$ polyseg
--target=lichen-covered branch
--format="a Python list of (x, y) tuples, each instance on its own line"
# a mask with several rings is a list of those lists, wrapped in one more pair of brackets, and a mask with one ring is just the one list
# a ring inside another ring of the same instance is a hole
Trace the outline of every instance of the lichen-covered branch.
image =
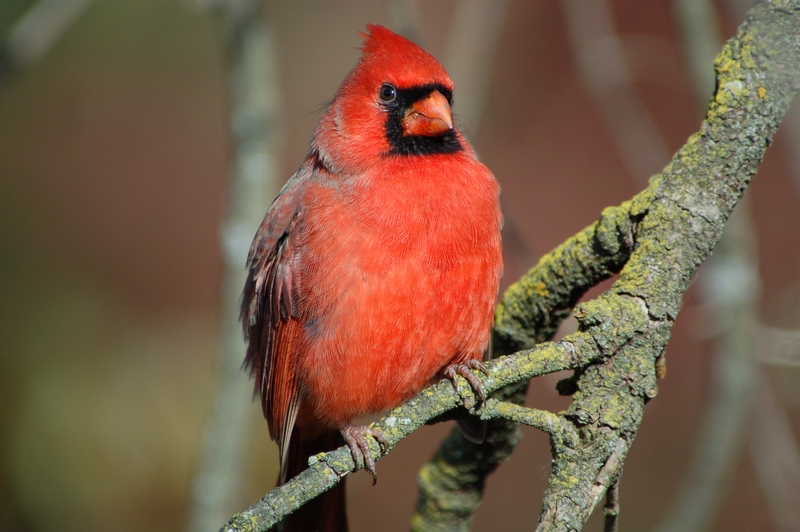
[[(703, 125), (645, 190), (623, 205), (605, 210), (599, 221), (561, 245), (507, 291), (496, 313), (495, 340), (497, 353), (519, 352), (488, 363), (489, 375), (480, 379), (489, 393), (543, 374), (571, 368), (577, 372), (564, 391), (574, 394), (568, 411), (551, 416), (490, 401), (483, 412), (470, 401), (463, 405), (486, 419), (504, 417), (491, 422), (486, 443), (475, 446), (452, 435), (420, 473), (421, 497), (411, 527), (420, 530), (466, 530), (479, 501), (485, 476), (514, 449), (519, 433), (507, 419), (539, 425), (550, 433), (553, 453), (552, 469), (538, 530), (579, 530), (609, 488), (618, 484), (624, 461), (642, 418), (645, 403), (657, 395), (656, 361), (662, 354), (690, 280), (719, 239), (726, 220), (750, 182), (800, 82), (800, 0), (773, 1), (755, 6), (735, 37), (728, 41), (716, 61), (717, 87)], [(264, 530), (314, 496), (331, 487), (355, 467), (347, 449), (343, 448), (314, 458), (311, 468), (232, 519), (222, 530)], [(393, 446), (424, 423), (462, 405), (461, 397), (470, 395), (465, 382), (457, 392), (448, 381), (426, 389), (376, 424)], [(620, 277), (607, 293), (574, 309), (579, 331), (557, 343), (534, 344), (550, 337), (586, 289), (618, 272)], [(519, 403), (520, 386), (494, 399)], [(615, 497), (610, 498), (609, 510), (616, 515)]]
[[(708, 384), (708, 400), (694, 448), (692, 461), (679, 489), (656, 532), (709, 529), (732, 487), (731, 480), (751, 430), (750, 420), (755, 402), (758, 377), (756, 333), (760, 287), (754, 220), (746, 195), (726, 223), (725, 232), (699, 278), (699, 300), (707, 315), (714, 338), (713, 372)], [(684, 41), (684, 47), (693, 74), (695, 95), (698, 104), (704, 107), (714, 84), (713, 72), (708, 69), (721, 42), (716, 8), (712, 0), (677, 0), (675, 4)]]
[[(343, 446), (335, 451), (312, 457), (311, 467), (287, 483), (275, 489), (247, 510), (234, 516), (222, 530), (266, 530), (306, 502), (337, 484), (342, 477), (355, 469), (350, 450)], [(553, 344), (542, 344), (511, 357), (507, 357), (487, 363), (488, 375), (479, 377), (486, 392), (490, 393), (517, 381), (565, 369), (574, 369), (588, 362), (579, 348), (586, 340), (581, 333), (568, 340)], [(468, 384), (459, 378), (459, 390), (455, 389), (451, 382), (446, 380), (424, 390), (405, 404), (393, 410), (373, 426), (383, 432), (390, 444), (389, 450), (411, 433), (429, 421), (463, 404), (462, 396), (471, 395)], [(373, 455), (378, 461), (378, 446), (374, 443)]]
[[(578, 377), (576, 400), (564, 419), (572, 418), (586, 436), (580, 456), (554, 442), (554, 468), (542, 518), (542, 529), (579, 528), (598, 499), (587, 495), (587, 486), (596, 485), (590, 475), (604, 466), (615, 433), (623, 433), (631, 441), (639, 424), (643, 403), (658, 392), (650, 361), (662, 351), (653, 342), (664, 343), (690, 277), (717, 241), (725, 220), (752, 176), (786, 108), (797, 83), (796, 10), (774, 5), (757, 7), (736, 38), (731, 41), (718, 59), (718, 89), (702, 132), (694, 136), (650, 187), (634, 199), (634, 208), (606, 212), (598, 224), (586, 230), (545, 258), (527, 277), (508, 291), (498, 311), (497, 335), (513, 348), (552, 334), (552, 325), (542, 326), (541, 321), (556, 313), (565, 312), (583, 292), (584, 284), (603, 279), (620, 267), (617, 262), (629, 259), (624, 252), (636, 245), (636, 252), (609, 295), (636, 295), (653, 315), (652, 325), (661, 329), (649, 339), (643, 334), (607, 363), (589, 369)], [(606, 316), (613, 327), (614, 314), (601, 307), (602, 299), (581, 314), (586, 325), (592, 316)], [(593, 232), (612, 219), (621, 229), (615, 236), (621, 250), (613, 248), (615, 240)], [(598, 242), (612, 242), (606, 254), (598, 253)], [(627, 380), (639, 383), (634, 394), (625, 390)], [(567, 249), (567, 258), (577, 258), (563, 267), (559, 260)], [(423, 493), (420, 500), (443, 498), (447, 496)], [(429, 518), (419, 529), (437, 523), (436, 518)], [(573, 489), (565, 489), (582, 477), (583, 481)], [(580, 500), (576, 506), (557, 502)], [(453, 522), (446, 513), (441, 520)], [(777, 61), (769, 65), (770, 55)], [(473, 482), (482, 486), (483, 478)]]

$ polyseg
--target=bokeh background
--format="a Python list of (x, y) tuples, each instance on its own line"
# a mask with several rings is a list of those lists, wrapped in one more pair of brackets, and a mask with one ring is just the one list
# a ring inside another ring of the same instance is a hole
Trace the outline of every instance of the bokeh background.
[[(223, 309), (225, 271), (221, 235), (229, 209), (236, 143), (231, 134), (231, 69), (236, 60), (226, 2), (162, 0), (82, 0), (73, 17), (39, 55), (24, 57), (5, 46), (0, 76), (0, 530), (174, 530), (187, 527), (195, 505), (194, 475), (204, 462), (204, 431), (220, 386), (220, 337), (233, 320)], [(358, 56), (359, 32), (370, 22), (409, 32), (448, 68), (456, 81), (456, 118), (504, 189), (506, 286), (535, 263), (536, 258), (596, 219), (603, 208), (631, 198), (699, 126), (706, 97), (698, 97), (679, 2), (622, 0), (469, 2), (333, 1), (264, 2), (261, 17), (274, 45), (278, 135), (270, 140), (277, 170), (272, 192), (256, 199), (264, 212), (278, 187), (299, 165), (320, 112)], [(621, 490), (622, 530), (652, 530), (675, 513), (675, 499), (693, 474), (692, 457), (719, 376), (714, 321), (702, 290), (703, 270), (678, 318), (668, 350), (668, 375), (647, 412), (626, 464)], [(770, 497), (781, 486), (758, 456), (779, 456), (791, 498), (800, 493), (796, 440), (800, 434), (800, 357), (767, 356), (759, 349), (752, 389), (770, 388), (771, 407), (742, 406), (743, 439), (719, 483), (720, 504), (710, 530), (790, 530), (794, 517)], [(800, 180), (797, 108), (775, 139), (747, 196), (756, 233), (761, 290), (756, 309), (765, 341), (800, 325)], [(415, 472), (451, 427), (425, 427), (381, 461), (377, 487), (365, 473), (350, 476), (349, 514), (353, 530), (407, 530), (416, 495)], [(474, 530), (527, 530), (536, 521), (549, 470), (549, 443), (544, 435), (529, 428), (515, 455), (490, 478)], [(229, 514), (247, 507), (274, 486), (278, 451), (268, 436), (258, 403), (250, 401), (244, 393), (247, 425), (239, 439), (246, 461)], [(1, 0), (0, 39), (9, 44), (30, 11), (43, 1)], [(569, 404), (553, 390), (561, 374), (533, 381), (528, 404), (557, 411)], [(747, 6), (721, 0), (710, 5), (720, 37), (732, 36)], [(790, 432), (762, 430), (769, 413)], [(195, 529), (216, 530), (223, 522), (207, 522)], [(599, 530), (602, 522), (596, 514), (586, 529)]]

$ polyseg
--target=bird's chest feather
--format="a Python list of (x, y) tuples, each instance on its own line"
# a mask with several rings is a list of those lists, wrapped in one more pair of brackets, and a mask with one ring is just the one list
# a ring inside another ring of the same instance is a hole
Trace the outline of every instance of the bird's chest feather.
[[(298, 246), (300, 310), (306, 325), (308, 351), (304, 354), (304, 378), (314, 392), (319, 416), (326, 418), (325, 403), (335, 395), (338, 406), (344, 401), (353, 401), (345, 410), (355, 415), (391, 406), (422, 387), (443, 367), (462, 354), (476, 359), (486, 345), (501, 264), (496, 184), (491, 176), (464, 176), (456, 174), (416, 174), (414, 180), (405, 174), (377, 176), (374, 180), (352, 183), (345, 187), (319, 186), (304, 218), (304, 241)], [(372, 394), (364, 389), (364, 382), (377, 392)]]
[(414, 287), (427, 277), (436, 277), (447, 271), (457, 276), (460, 264), (481, 258), (499, 244), (499, 228), (496, 185), (492, 177), (479, 172), (470, 175), (445, 167), (443, 171), (423, 170), (416, 168), (388, 169), (375, 175), (348, 183), (316, 187), (307, 203), (309, 207), (304, 220), (304, 241), (299, 249), (306, 280), (304, 291), (314, 292), (314, 284), (324, 282), (329, 286), (340, 286), (342, 291), (377, 289), (385, 282), (392, 293), (399, 284), (409, 294), (419, 290)]

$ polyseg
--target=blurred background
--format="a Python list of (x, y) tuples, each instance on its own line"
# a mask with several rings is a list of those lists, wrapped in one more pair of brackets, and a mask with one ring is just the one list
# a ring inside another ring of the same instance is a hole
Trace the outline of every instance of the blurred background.
[[(366, 23), (379, 23), (408, 35), (442, 61), (455, 81), (455, 119), (504, 188), (506, 287), (556, 245), (596, 219), (603, 208), (631, 198), (699, 126), (713, 84), (712, 57), (744, 18), (747, 1), (595, 0), (249, 2), (216, 0), (0, 0), (0, 114), (0, 529), (12, 531), (83, 530), (213, 530), (271, 489), (277, 476), (277, 454), (245, 373), (238, 371), (243, 353), (234, 311), (248, 242), (276, 191), (300, 163), (320, 112), (355, 61)], [(667, 350), (668, 374), (647, 413), (626, 463), (621, 490), (621, 530), (800, 530), (800, 338), (800, 117), (794, 108), (776, 137), (737, 217), (741, 219), (688, 294)], [(365, 473), (350, 476), (349, 516), (353, 530), (406, 530), (416, 497), (416, 471), (451, 427), (440, 425), (419, 430), (379, 463), (380, 481), (375, 488)], [(544, 435), (529, 428), (515, 455), (490, 478), (473, 530), (528, 530), (537, 519), (549, 469), (549, 441)], [(532, 382), (528, 404), (557, 411), (569, 403), (554, 392), (558, 374)], [(602, 516), (594, 515), (586, 529), (600, 530)]]

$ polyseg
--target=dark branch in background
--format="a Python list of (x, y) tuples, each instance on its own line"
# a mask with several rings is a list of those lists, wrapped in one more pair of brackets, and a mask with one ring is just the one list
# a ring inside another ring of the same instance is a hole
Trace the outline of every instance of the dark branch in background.
[(714, 74), (710, 67), (722, 41), (722, 36), (715, 6), (711, 0), (675, 0), (673, 7), (682, 36), (684, 52), (691, 77), (695, 98), (700, 107), (705, 107), (708, 98), (712, 95), (714, 88)]
[(800, 369), (800, 330), (779, 328), (764, 326), (760, 327), (761, 337), (759, 341), (761, 347), (759, 356), (759, 360), (762, 364), (795, 369), (796, 370)]
[(496, 0), (492, 2), (481, 0), (463, 0), (458, 3), (450, 25), (451, 28), (442, 62), (457, 87), (458, 97), (455, 109), (460, 131), (468, 137), (474, 139), (480, 123), (481, 115), (484, 109), (488, 90), (489, 78), (485, 73), (491, 70), (491, 63), (500, 36), (507, 7), (507, 0)]
[(800, 529), (800, 507), (797, 503), (800, 499), (800, 456), (798, 452), (798, 444), (793, 433), (791, 421), (778, 401), (764, 375), (757, 385), (758, 389), (756, 409), (758, 414), (754, 417), (754, 425), (751, 441), (751, 455), (760, 484), (764, 492), (764, 497), (773, 515), (777, 529), (786, 532), (792, 532)]
[(228, 43), (228, 60), (230, 123), (233, 153), (230, 164), (227, 213), (221, 229), (221, 241), (224, 264), (221, 296), (217, 389), (212, 408), (204, 427), (202, 445), (193, 482), (187, 528), (191, 531), (204, 531), (225, 520), (242, 502), (243, 477), (248, 473), (247, 455), (252, 433), (252, 384), (241, 371), (245, 347), (238, 321), (240, 295), (245, 279), (244, 261), (252, 238), (264, 214), (264, 205), (274, 197), (278, 190), (276, 153), (279, 149), (279, 96), (276, 57), (272, 36), (262, 15), (259, 0), (192, 0), (197, 9), (219, 12)]
[(627, 60), (625, 47), (626, 41), (614, 30), (612, 0), (566, 0), (561, 3), (568, 34), (584, 89), (593, 100), (627, 170), (637, 186), (645, 182), (646, 177), (657, 170), (668, 160), (669, 152), (655, 123), (634, 84), (634, 73)]
[(13, 71), (30, 65), (41, 59), (53, 46), (56, 42), (86, 10), (93, 0), (42, 0), (32, 6), (13, 26), (0, 51), (0, 81), (11, 75)]
[[(725, 222), (751, 180), (797, 88), (800, 59), (800, 1), (774, 1), (754, 7), (736, 36), (728, 42), (716, 60), (717, 88), (704, 123), (659, 175), (653, 177), (648, 188), (621, 206), (606, 209), (600, 220), (543, 258), (537, 266), (507, 291), (496, 313), (495, 339), (502, 352), (524, 351), (489, 363), (489, 376), (481, 379), (487, 393), (547, 373), (567, 369), (579, 370), (562, 391), (574, 392), (571, 407), (562, 414), (528, 413), (520, 406), (505, 406), (501, 399), (487, 404), (485, 419), (500, 415), (519, 421), (527, 419), (549, 432), (553, 451), (552, 472), (544, 498), (539, 530), (578, 530), (608, 490), (618, 482), (622, 466), (642, 418), (645, 403), (657, 395), (656, 361), (662, 354), (690, 280), (720, 238)], [(336, 484), (354, 465), (347, 448), (315, 457), (309, 469), (230, 520), (223, 530), (265, 530), (308, 500)], [(392, 447), (417, 427), (463, 403), (474, 410), (474, 399), (463, 381), (457, 393), (447, 381), (423, 391), (374, 425), (387, 435)], [(619, 270), (620, 277), (611, 289), (598, 298), (574, 309), (580, 330), (557, 343), (532, 344), (548, 336), (585, 289)], [(451, 437), (440, 452), (446, 459), (461, 456), (462, 470), (474, 472), (478, 483), (486, 456), (447, 450)], [(472, 516), (449, 512), (439, 522), (434, 514), (415, 515), (414, 526), (438, 522), (441, 529), (453, 515), (459, 519), (453, 528), (463, 528)], [(454, 491), (447, 508), (455, 508), (464, 503)], [(440, 468), (422, 472), (436, 485)], [(467, 501), (465, 508), (474, 508), (474, 501)], [(608, 508), (615, 509), (613, 496)]]

